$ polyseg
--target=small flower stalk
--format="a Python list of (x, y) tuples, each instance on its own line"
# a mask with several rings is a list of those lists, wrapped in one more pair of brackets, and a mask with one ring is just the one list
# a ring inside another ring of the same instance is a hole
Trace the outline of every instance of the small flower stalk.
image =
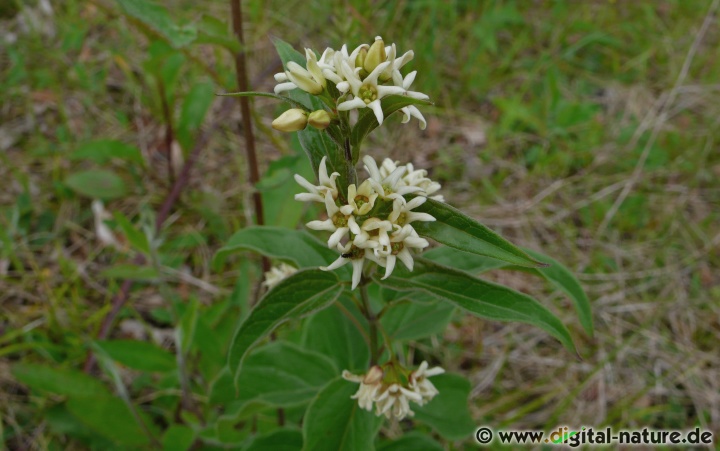
[(395, 362), (389, 362), (382, 367), (376, 365), (370, 368), (365, 375), (355, 375), (346, 370), (341, 374), (345, 380), (361, 384), (359, 390), (351, 398), (357, 400), (359, 407), (372, 412), (374, 404), (376, 416), (384, 415), (387, 419), (394, 418), (398, 420), (414, 416), (410, 402), (416, 403), (421, 406), (431, 401), (439, 392), (427, 378), (444, 373), (444, 369), (440, 367), (428, 368), (428, 363), (424, 361), (416, 371), (408, 371)]

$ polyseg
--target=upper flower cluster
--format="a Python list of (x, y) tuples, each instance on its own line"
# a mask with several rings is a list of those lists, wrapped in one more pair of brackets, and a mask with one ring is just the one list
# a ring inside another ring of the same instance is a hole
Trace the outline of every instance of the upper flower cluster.
[[(372, 157), (367, 156), (362, 159), (369, 177), (358, 186), (352, 184), (348, 186), (347, 200), (343, 202), (336, 184), (337, 173), (327, 174), (326, 158), (322, 159), (319, 169), (319, 185), (315, 186), (299, 175), (295, 175), (295, 180), (309, 192), (295, 195), (296, 200), (324, 202), (328, 219), (311, 221), (307, 224), (308, 228), (332, 232), (327, 247), (337, 248), (341, 255), (338, 259), (323, 270), (332, 270), (349, 263), (353, 265), (352, 289), (356, 288), (361, 279), (366, 260), (374, 262), (386, 269), (383, 279), (390, 276), (398, 259), (412, 272), (414, 262), (411, 250), (421, 250), (429, 245), (428, 241), (418, 235), (411, 224), (416, 221), (435, 221), (434, 217), (427, 213), (412, 211), (427, 201), (427, 196), (437, 191), (441, 186), (425, 177), (426, 171), (412, 171), (412, 165), (400, 166), (387, 158), (379, 168)], [(407, 193), (417, 195), (409, 201), (404, 198)]]
[[(355, 109), (370, 108), (376, 116), (379, 124), (383, 124), (384, 116), (380, 100), (389, 95), (404, 95), (419, 99), (430, 99), (426, 94), (410, 90), (416, 75), (416, 70), (403, 76), (400, 69), (414, 58), (414, 51), (409, 51), (398, 57), (395, 44), (387, 46), (379, 35), (372, 45), (362, 44), (349, 53), (346, 44), (339, 51), (327, 48), (318, 59), (314, 51), (306, 48), (306, 68), (295, 62), (289, 62), (284, 71), (275, 75), (275, 79), (278, 83), (274, 90), (276, 94), (298, 88), (314, 95), (320, 95), (327, 92), (328, 81), (332, 82), (340, 95), (332, 106), (337, 111), (347, 111)], [(404, 115), (402, 123), (408, 122), (411, 116), (419, 120), (421, 129), (425, 129), (426, 121), (418, 109), (411, 105), (401, 109)]]
[[(399, 373), (404, 373), (404, 369), (391, 362), (386, 365), (387, 371), (379, 366), (374, 366), (364, 375), (355, 375), (346, 370), (342, 374), (343, 378), (349, 381), (360, 383), (360, 387), (358, 391), (351, 399), (357, 399), (361, 408), (371, 411), (373, 403), (375, 403), (376, 415), (384, 415), (388, 418), (394, 417), (401, 420), (407, 416), (413, 417), (414, 413), (410, 408), (410, 400), (422, 406), (430, 401), (438, 394), (438, 390), (427, 378), (444, 373), (444, 369), (440, 367), (428, 368), (428, 363), (424, 360), (418, 369), (409, 373), (406, 377), (399, 377)], [(403, 379), (407, 379), (407, 384), (401, 383)]]

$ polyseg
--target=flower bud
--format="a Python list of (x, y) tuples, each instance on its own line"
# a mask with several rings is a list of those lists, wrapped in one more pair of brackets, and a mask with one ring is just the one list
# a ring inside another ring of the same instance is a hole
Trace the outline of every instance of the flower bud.
[(277, 130), (285, 132), (290, 132), (302, 130), (305, 128), (308, 122), (308, 117), (307, 112), (302, 109), (294, 108), (286, 111), (272, 122), (272, 127)]
[(369, 73), (373, 71), (379, 64), (385, 62), (387, 58), (384, 41), (378, 36), (375, 41), (371, 46), (364, 60), (362, 67)]
[(292, 82), (301, 89), (311, 94), (316, 95), (322, 93), (324, 87), (315, 80), (310, 72), (296, 63), (291, 61), (287, 65), (287, 75), (290, 81)]
[(380, 366), (376, 365), (371, 367), (363, 379), (363, 383), (367, 385), (371, 385), (379, 383), (382, 379), (384, 375), (384, 372)]
[(308, 119), (308, 124), (318, 129), (322, 130), (326, 128), (330, 125), (332, 119), (329, 113), (325, 110), (316, 110), (309, 114)]
[(315, 53), (310, 49), (305, 48), (306, 51), (307, 69), (313, 77), (314, 81), (324, 88), (326, 85), (326, 80), (318, 63)]
[(368, 50), (366, 46), (363, 46), (358, 53), (355, 60), (355, 67), (358, 68), (362, 68), (363, 66), (368, 53)]

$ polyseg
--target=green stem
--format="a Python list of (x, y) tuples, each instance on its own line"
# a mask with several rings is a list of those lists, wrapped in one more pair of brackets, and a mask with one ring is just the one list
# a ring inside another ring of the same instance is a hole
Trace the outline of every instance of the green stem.
[(369, 338), (371, 358), (370, 366), (377, 365), (379, 356), (378, 354), (377, 323), (378, 319), (374, 314), (370, 306), (367, 290), (368, 279), (363, 278), (359, 286), (362, 300), (364, 307), (364, 312), (369, 324)]

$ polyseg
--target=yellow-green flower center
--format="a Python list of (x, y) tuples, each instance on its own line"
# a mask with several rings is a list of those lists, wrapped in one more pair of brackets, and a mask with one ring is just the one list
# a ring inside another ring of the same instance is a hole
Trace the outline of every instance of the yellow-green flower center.
[(369, 201), (368, 197), (361, 195), (357, 195), (354, 199), (356, 205), (359, 210), (363, 205), (364, 205), (369, 202)]
[(358, 95), (367, 105), (378, 98), (377, 88), (369, 84), (363, 84), (358, 91)]
[(396, 221), (397, 224), (401, 226), (405, 225), (407, 220), (407, 215), (405, 212), (401, 212)]
[(397, 255), (404, 247), (404, 246), (403, 242), (398, 242), (394, 243), (391, 243), (391, 251), (392, 255)]
[(353, 260), (354, 259), (360, 259), (364, 257), (364, 250), (354, 245), (353, 244), (349, 252), (342, 254), (342, 257), (345, 258)]
[(332, 221), (336, 228), (347, 227), (348, 223), (347, 217), (340, 212), (339, 211), (332, 217)]

